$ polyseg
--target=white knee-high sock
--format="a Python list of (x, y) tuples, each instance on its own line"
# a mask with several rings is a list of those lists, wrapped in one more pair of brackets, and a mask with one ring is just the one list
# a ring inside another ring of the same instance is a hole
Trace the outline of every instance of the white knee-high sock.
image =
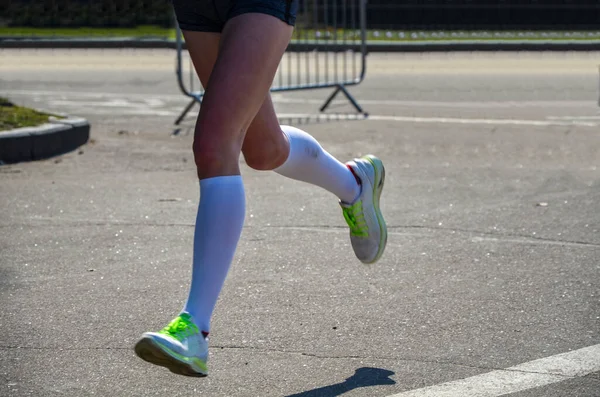
[(319, 143), (309, 134), (297, 128), (289, 126), (280, 126), (289, 141), (290, 151), (288, 158), (284, 164), (274, 170), (281, 175), (322, 187), (334, 194), (343, 202), (352, 203), (360, 193), (360, 187), (354, 175), (347, 166), (336, 159), (321, 147)]
[(200, 199), (195, 228), (192, 279), (189, 295), (184, 311), (192, 315), (200, 330), (209, 332), (211, 317), (220, 292), (223, 286), (239, 240), (243, 226), (245, 215), (245, 194), (241, 175), (209, 178), (200, 181)]

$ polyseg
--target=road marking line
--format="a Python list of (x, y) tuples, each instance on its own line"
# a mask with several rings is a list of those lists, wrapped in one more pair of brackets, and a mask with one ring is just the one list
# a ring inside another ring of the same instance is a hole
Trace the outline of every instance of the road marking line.
[[(155, 108), (164, 105), (163, 100), (167, 99), (188, 101), (190, 99), (180, 95), (164, 95), (128, 94), (122, 95), (117, 93), (49, 91), (8, 90), (5, 94), (21, 95), (56, 96), (60, 98), (48, 102), (53, 105), (67, 106), (72, 105), (80, 108), (89, 105), (95, 109), (94, 114), (99, 114), (97, 111), (98, 107), (128, 107), (136, 109), (135, 111), (127, 110), (127, 114), (136, 114), (164, 116), (172, 116), (173, 112), (165, 110), (159, 111)], [(355, 115), (341, 115), (341, 120), (351, 119), (362, 120), (422, 123), (453, 124), (515, 125), (524, 126), (572, 126), (597, 127), (600, 121), (595, 123), (595, 116), (584, 116), (579, 119), (566, 116), (564, 118), (550, 117), (546, 120), (492, 119), (482, 119), (439, 117), (421, 117), (401, 116), (371, 115), (366, 119), (360, 114)], [(373, 104), (391, 104), (398, 105), (403, 103), (409, 106), (443, 106), (442, 104), (454, 107), (458, 107), (460, 103), (404, 101), (390, 101), (364, 100)], [(337, 118), (336, 114), (305, 114), (281, 113), (279, 118), (299, 118), (313, 120), (329, 120)], [(321, 103), (321, 100), (309, 99), (286, 99), (274, 96), (275, 101), (279, 100), (283, 103)], [(71, 95), (75, 97), (96, 98), (94, 99), (105, 98), (105, 102), (75, 101), (66, 100), (65, 95)], [(140, 98), (144, 103), (133, 103), (124, 98)], [(505, 102), (502, 106), (514, 106), (520, 102)], [(490, 102), (490, 106), (496, 106), (502, 102)], [(468, 106), (469, 102), (465, 102), (462, 106)]]
[[(570, 107), (580, 109), (586, 107), (596, 109), (598, 105), (595, 101), (520, 101), (516, 100), (512, 101), (481, 101), (477, 102), (473, 101), (439, 101), (417, 100), (392, 100), (364, 99), (360, 98), (358, 102), (365, 105), (380, 105), (387, 106), (416, 107), (467, 108), (471, 109), (476, 108), (494, 109), (498, 108), (515, 109), (513, 108), (533, 107), (542, 108), (557, 107), (562, 109)], [(322, 105), (325, 100), (311, 98), (307, 99), (301, 98), (294, 98), (284, 97), (280, 94), (272, 94), (272, 98), (275, 103), (290, 104), (315, 104)], [(339, 99), (334, 102), (344, 102), (344, 99)]]
[[(596, 108), (598, 104), (594, 101), (511, 101), (458, 101), (394, 100), (360, 99), (359, 103), (374, 105), (416, 107), (436, 107), (459, 108), (495, 108), (554, 107), (564, 108), (569, 107), (581, 108), (587, 106)], [(181, 94), (157, 94), (102, 92), (68, 91), (55, 91), (15, 90), (3, 90), (4, 95), (15, 95), (48, 96), (62, 97), (67, 96), (94, 98), (139, 98), (149, 100), (169, 100), (186, 102), (190, 101), (190, 98)], [(273, 102), (284, 104), (323, 104), (324, 99), (313, 98), (291, 98), (279, 93), (272, 93)], [(343, 102), (342, 98), (339, 102)]]
[(369, 116), (369, 119), (380, 121), (400, 121), (405, 122), (428, 123), (455, 124), (479, 124), (502, 125), (538, 126), (568, 126), (575, 125), (580, 126), (595, 127), (599, 124), (592, 122), (574, 121), (542, 120), (496, 119), (481, 119), (459, 118), (435, 117), (417, 117), (395, 116)]
[(594, 115), (592, 116), (548, 116), (547, 119), (550, 120), (588, 120), (586, 121), (593, 120), (600, 120), (600, 115)]
[[(401, 122), (424, 123), (451, 124), (472, 124), (495, 125), (541, 126), (573, 126), (596, 127), (600, 124), (594, 122), (576, 121), (544, 120), (502, 119), (481, 119), (459, 118), (437, 117), (419, 117), (401, 116), (369, 115), (367, 119), (361, 115), (340, 115), (340, 121), (353, 120), (376, 121), (390, 121)], [(277, 116), (281, 118), (297, 119), (320, 120), (335, 120), (338, 115), (316, 114), (318, 115), (307, 114), (281, 113)]]
[(4, 90), (2, 94), (9, 95), (19, 95), (42, 96), (51, 96), (59, 98), (65, 98), (66, 96), (70, 96), (78, 98), (109, 98), (107, 99), (116, 98), (130, 98), (166, 100), (164, 99), (173, 100), (180, 100), (183, 102), (187, 102), (191, 100), (190, 98), (181, 94), (160, 94), (128, 93), (106, 92), (65, 91), (55, 91), (15, 90)]
[(387, 397), (495, 397), (556, 383), (600, 371), (600, 344), (528, 362), (502, 370), (498, 370), (467, 378), (395, 394)]

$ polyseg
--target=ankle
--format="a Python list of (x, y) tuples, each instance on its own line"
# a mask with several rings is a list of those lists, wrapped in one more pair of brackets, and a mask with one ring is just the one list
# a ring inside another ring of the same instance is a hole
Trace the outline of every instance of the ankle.
[(350, 171), (354, 177), (360, 189), (362, 188), (362, 182), (361, 180), (352, 168), (351, 166), (347, 165), (346, 165), (347, 167)]

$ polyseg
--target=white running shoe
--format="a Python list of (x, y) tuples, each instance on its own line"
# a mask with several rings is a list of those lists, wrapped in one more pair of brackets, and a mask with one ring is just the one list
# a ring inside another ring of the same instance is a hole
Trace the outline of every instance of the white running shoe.
[(182, 313), (172, 321), (162, 330), (158, 332), (145, 332), (135, 346), (135, 353), (145, 361), (168, 368), (171, 372), (182, 375), (199, 377), (208, 376), (207, 362), (208, 358), (208, 340), (195, 324), (188, 313)]
[(387, 241), (387, 227), (379, 207), (380, 198), (385, 178), (385, 170), (381, 160), (372, 155), (367, 155), (346, 163), (346, 164), (361, 182), (361, 193), (354, 203), (345, 203), (340, 201), (344, 217), (350, 228), (350, 237), (354, 253), (360, 261), (366, 264), (375, 263), (383, 254)]

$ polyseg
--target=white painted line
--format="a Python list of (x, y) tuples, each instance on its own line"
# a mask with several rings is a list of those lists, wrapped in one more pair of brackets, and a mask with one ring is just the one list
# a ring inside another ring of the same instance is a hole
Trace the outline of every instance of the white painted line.
[(588, 116), (548, 116), (547, 119), (550, 120), (577, 120), (579, 121), (584, 120), (588, 121), (593, 120), (599, 120), (600, 122), (600, 115), (592, 115)]
[[(459, 101), (395, 100), (365, 99), (360, 99), (359, 103), (371, 105), (410, 107), (433, 107), (456, 108), (513, 108), (534, 107), (545, 108), (552, 107), (565, 108), (569, 107), (580, 108), (588, 106), (596, 108), (598, 104), (594, 101)], [(182, 94), (130, 93), (73, 91), (56, 91), (16, 90), (3, 90), (4, 95), (50, 96), (65, 99), (65, 95), (80, 98), (138, 98), (151, 101), (161, 101), (166, 100), (187, 102), (191, 99)], [(320, 105), (324, 103), (325, 97), (319, 99), (314, 97), (308, 98), (291, 98), (275, 92), (272, 96), (274, 102), (284, 104), (316, 104)], [(338, 101), (343, 102), (344, 98)]]
[(132, 103), (125, 99), (112, 99), (104, 101), (95, 101), (67, 100), (59, 99), (57, 100), (49, 100), (48, 104), (52, 106), (58, 106), (77, 107), (84, 108), (89, 107), (93, 108), (98, 107), (125, 108), (136, 107), (149, 106), (145, 104), (136, 104)]
[(600, 371), (600, 344), (528, 362), (512, 367), (445, 383), (395, 394), (387, 397), (495, 397), (552, 384)]
[[(368, 118), (358, 115), (355, 117), (342, 115), (339, 120), (390, 121), (397, 122), (420, 123), (453, 124), (471, 124), (494, 125), (540, 126), (572, 126), (597, 127), (600, 123), (580, 121), (538, 120), (512, 119), (482, 119), (460, 118), (436, 117), (421, 117), (399, 116), (373, 115), (369, 115)], [(329, 115), (325, 114), (319, 115), (304, 114), (282, 113), (277, 115), (281, 118), (319, 120), (336, 120), (336, 115)]]
[(501, 125), (537, 126), (569, 126), (574, 125), (581, 126), (594, 127), (598, 126), (599, 123), (574, 121), (564, 121), (512, 119), (481, 119), (459, 118), (435, 117), (416, 117), (394, 116), (369, 116), (369, 119), (380, 121), (396, 121), (422, 123), (460, 124), (478, 124)]
[(143, 116), (166, 117), (176, 117), (179, 113), (175, 111), (164, 110), (156, 109), (133, 109), (127, 108), (117, 112), (113, 111), (115, 110), (103, 109), (100, 108), (91, 110), (88, 108), (82, 108), (78, 111), (80, 114), (95, 115), (102, 115), (125, 116)]
[(573, 107), (580, 108), (584, 106), (597, 107), (597, 104), (593, 101), (517, 101), (454, 101), (435, 101), (379, 100), (359, 99), (359, 103), (379, 105), (380, 104), (385, 104), (403, 106), (409, 106), (420, 107), (424, 106), (437, 107), (451, 107), (486, 108), (511, 108), (534, 107), (546, 108), (549, 107), (560, 107), (558, 108)]
[[(88, 107), (94, 109), (91, 114), (102, 114), (101, 107), (121, 108), (128, 109), (121, 112), (121, 114), (137, 114), (144, 115), (169, 116), (174, 115), (172, 111), (155, 109), (165, 105), (164, 100), (170, 100), (188, 102), (190, 99), (182, 95), (151, 95), (136, 93), (125, 94), (113, 93), (65, 91), (44, 91), (10, 90), (3, 93), (10, 95), (54, 96), (48, 103), (53, 106), (73, 106), (79, 109)], [(448, 124), (516, 125), (521, 126), (572, 126), (597, 127), (600, 123), (595, 116), (573, 117), (548, 117), (544, 120), (506, 119), (502, 118), (494, 119), (482, 119), (439, 117), (423, 117), (401, 116), (371, 115), (365, 120), (376, 121)], [(370, 100), (362, 101), (374, 105), (413, 106), (436, 107), (464, 107), (477, 106), (472, 102), (440, 102), (418, 101)], [(313, 120), (326, 120), (335, 119), (336, 115), (283, 113), (277, 115), (281, 118), (299, 118)], [(555, 103), (553, 102), (490, 102), (484, 106), (494, 107), (520, 107), (530, 105), (540, 106)], [(310, 103), (321, 104), (323, 100), (311, 99), (299, 99), (283, 98), (278, 95), (274, 95), (274, 101), (281, 103)], [(68, 100), (67, 95), (76, 98), (83, 98), (102, 99), (102, 101), (94, 101)], [(562, 109), (567, 104), (575, 104), (579, 102), (558, 102)], [(355, 119), (365, 119), (361, 115), (357, 115)], [(138, 100), (142, 102), (132, 102), (128, 99)], [(482, 106), (487, 102), (481, 102), (478, 106)], [(342, 116), (340, 120), (345, 120), (347, 116)]]
[(98, 99), (105, 98), (110, 99), (117, 98), (117, 99), (124, 98), (150, 100), (170, 100), (186, 102), (192, 100), (182, 94), (176, 94), (134, 93), (100, 92), (72, 91), (56, 91), (16, 90), (3, 90), (3, 94), (10, 95), (43, 96), (50, 96), (62, 99), (67, 99), (67, 97), (84, 98), (94, 98)]
[[(595, 108), (599, 105), (594, 101), (476, 101), (444, 101), (412, 100), (391, 100), (369, 99), (358, 98), (358, 103), (366, 105), (372, 105), (402, 107), (423, 107), (446, 108), (466, 108), (471, 109), (475, 108), (494, 109), (509, 109), (529, 107), (540, 108), (566, 108), (570, 107), (580, 109), (586, 107)], [(315, 104), (322, 105), (325, 99), (311, 99), (285, 97), (280, 94), (273, 94), (272, 98), (275, 103), (290, 104)], [(344, 103), (345, 99), (334, 100), (334, 102)]]

